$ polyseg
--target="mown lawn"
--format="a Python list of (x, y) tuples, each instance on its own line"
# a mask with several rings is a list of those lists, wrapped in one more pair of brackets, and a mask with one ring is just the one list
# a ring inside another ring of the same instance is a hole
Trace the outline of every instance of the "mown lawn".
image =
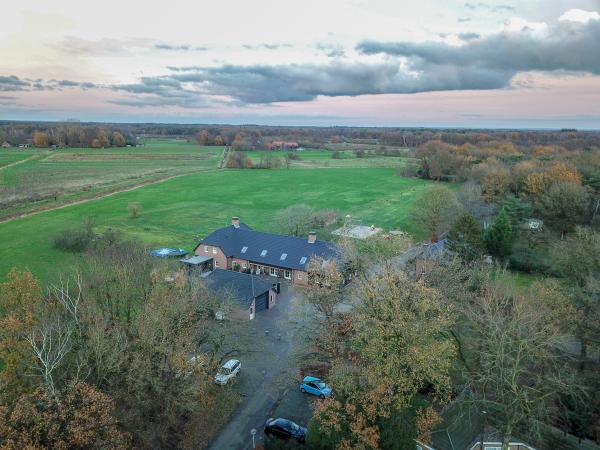
[[(228, 224), (232, 215), (239, 215), (244, 222), (259, 230), (272, 231), (272, 219), (277, 210), (298, 203), (306, 203), (318, 209), (331, 208), (378, 226), (402, 229), (423, 238), (422, 233), (410, 217), (409, 210), (415, 200), (430, 183), (422, 180), (394, 176), (394, 169), (325, 169), (281, 170), (241, 170), (211, 171), (187, 175), (155, 185), (151, 185), (105, 198), (0, 224), (0, 273), (3, 278), (11, 267), (29, 268), (46, 283), (79, 257), (53, 248), (53, 238), (62, 230), (79, 226), (86, 217), (93, 217), (99, 230), (114, 227), (153, 245), (176, 246), (192, 250), (197, 240), (215, 228)], [(135, 220), (128, 217), (128, 203), (137, 202), (142, 205), (141, 216)]]

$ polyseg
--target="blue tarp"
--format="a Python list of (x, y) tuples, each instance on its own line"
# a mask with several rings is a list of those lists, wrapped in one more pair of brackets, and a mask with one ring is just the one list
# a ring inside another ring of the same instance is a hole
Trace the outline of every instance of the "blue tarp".
[(185, 256), (187, 253), (187, 251), (181, 248), (177, 249), (162, 247), (164, 248), (160, 248), (152, 250), (149, 252), (154, 256), (161, 257), (163, 258), (168, 257), (172, 257)]

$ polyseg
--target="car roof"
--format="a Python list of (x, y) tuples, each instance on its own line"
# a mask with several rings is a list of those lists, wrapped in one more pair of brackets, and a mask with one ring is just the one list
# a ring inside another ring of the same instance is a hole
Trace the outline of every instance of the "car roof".
[(322, 381), (318, 378), (310, 376), (305, 376), (303, 380), (305, 382), (315, 382)]
[(235, 359), (231, 359), (224, 363), (222, 367), (230, 369), (236, 364), (239, 363), (239, 360)]

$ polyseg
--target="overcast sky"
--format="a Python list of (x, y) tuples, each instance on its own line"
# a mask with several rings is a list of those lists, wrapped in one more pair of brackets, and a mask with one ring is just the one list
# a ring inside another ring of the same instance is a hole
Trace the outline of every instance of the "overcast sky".
[(247, 123), (293, 125), (355, 125), (555, 128), (567, 127), (600, 129), (600, 0), (403, 1), (399, 0), (237, 0), (203, 1), (171, 0), (164, 2), (129, 0), (78, 1), (74, 0), (12, 0), (2, 7), (0, 34), (0, 119), (131, 121), (206, 123)]

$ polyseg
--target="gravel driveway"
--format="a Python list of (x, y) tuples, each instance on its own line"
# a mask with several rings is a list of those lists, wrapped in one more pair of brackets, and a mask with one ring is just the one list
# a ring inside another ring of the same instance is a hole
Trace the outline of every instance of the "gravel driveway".
[[(281, 412), (279, 406), (287, 395), (295, 392), (297, 371), (295, 362), (292, 358), (293, 340), (293, 332), (288, 321), (291, 313), (291, 303), (294, 293), (293, 288), (287, 289), (282, 285), (283, 291), (279, 294), (276, 307), (270, 310), (258, 313), (252, 322), (253, 332), (250, 337), (256, 341), (251, 347), (257, 350), (241, 355), (242, 368), (235, 387), (245, 398), (231, 420), (219, 433), (209, 448), (213, 450), (232, 450), (252, 448), (251, 429), (257, 429), (256, 442), (262, 442), (263, 438), (262, 430), (265, 422), (272, 414)], [(308, 405), (307, 399), (304, 406)]]

